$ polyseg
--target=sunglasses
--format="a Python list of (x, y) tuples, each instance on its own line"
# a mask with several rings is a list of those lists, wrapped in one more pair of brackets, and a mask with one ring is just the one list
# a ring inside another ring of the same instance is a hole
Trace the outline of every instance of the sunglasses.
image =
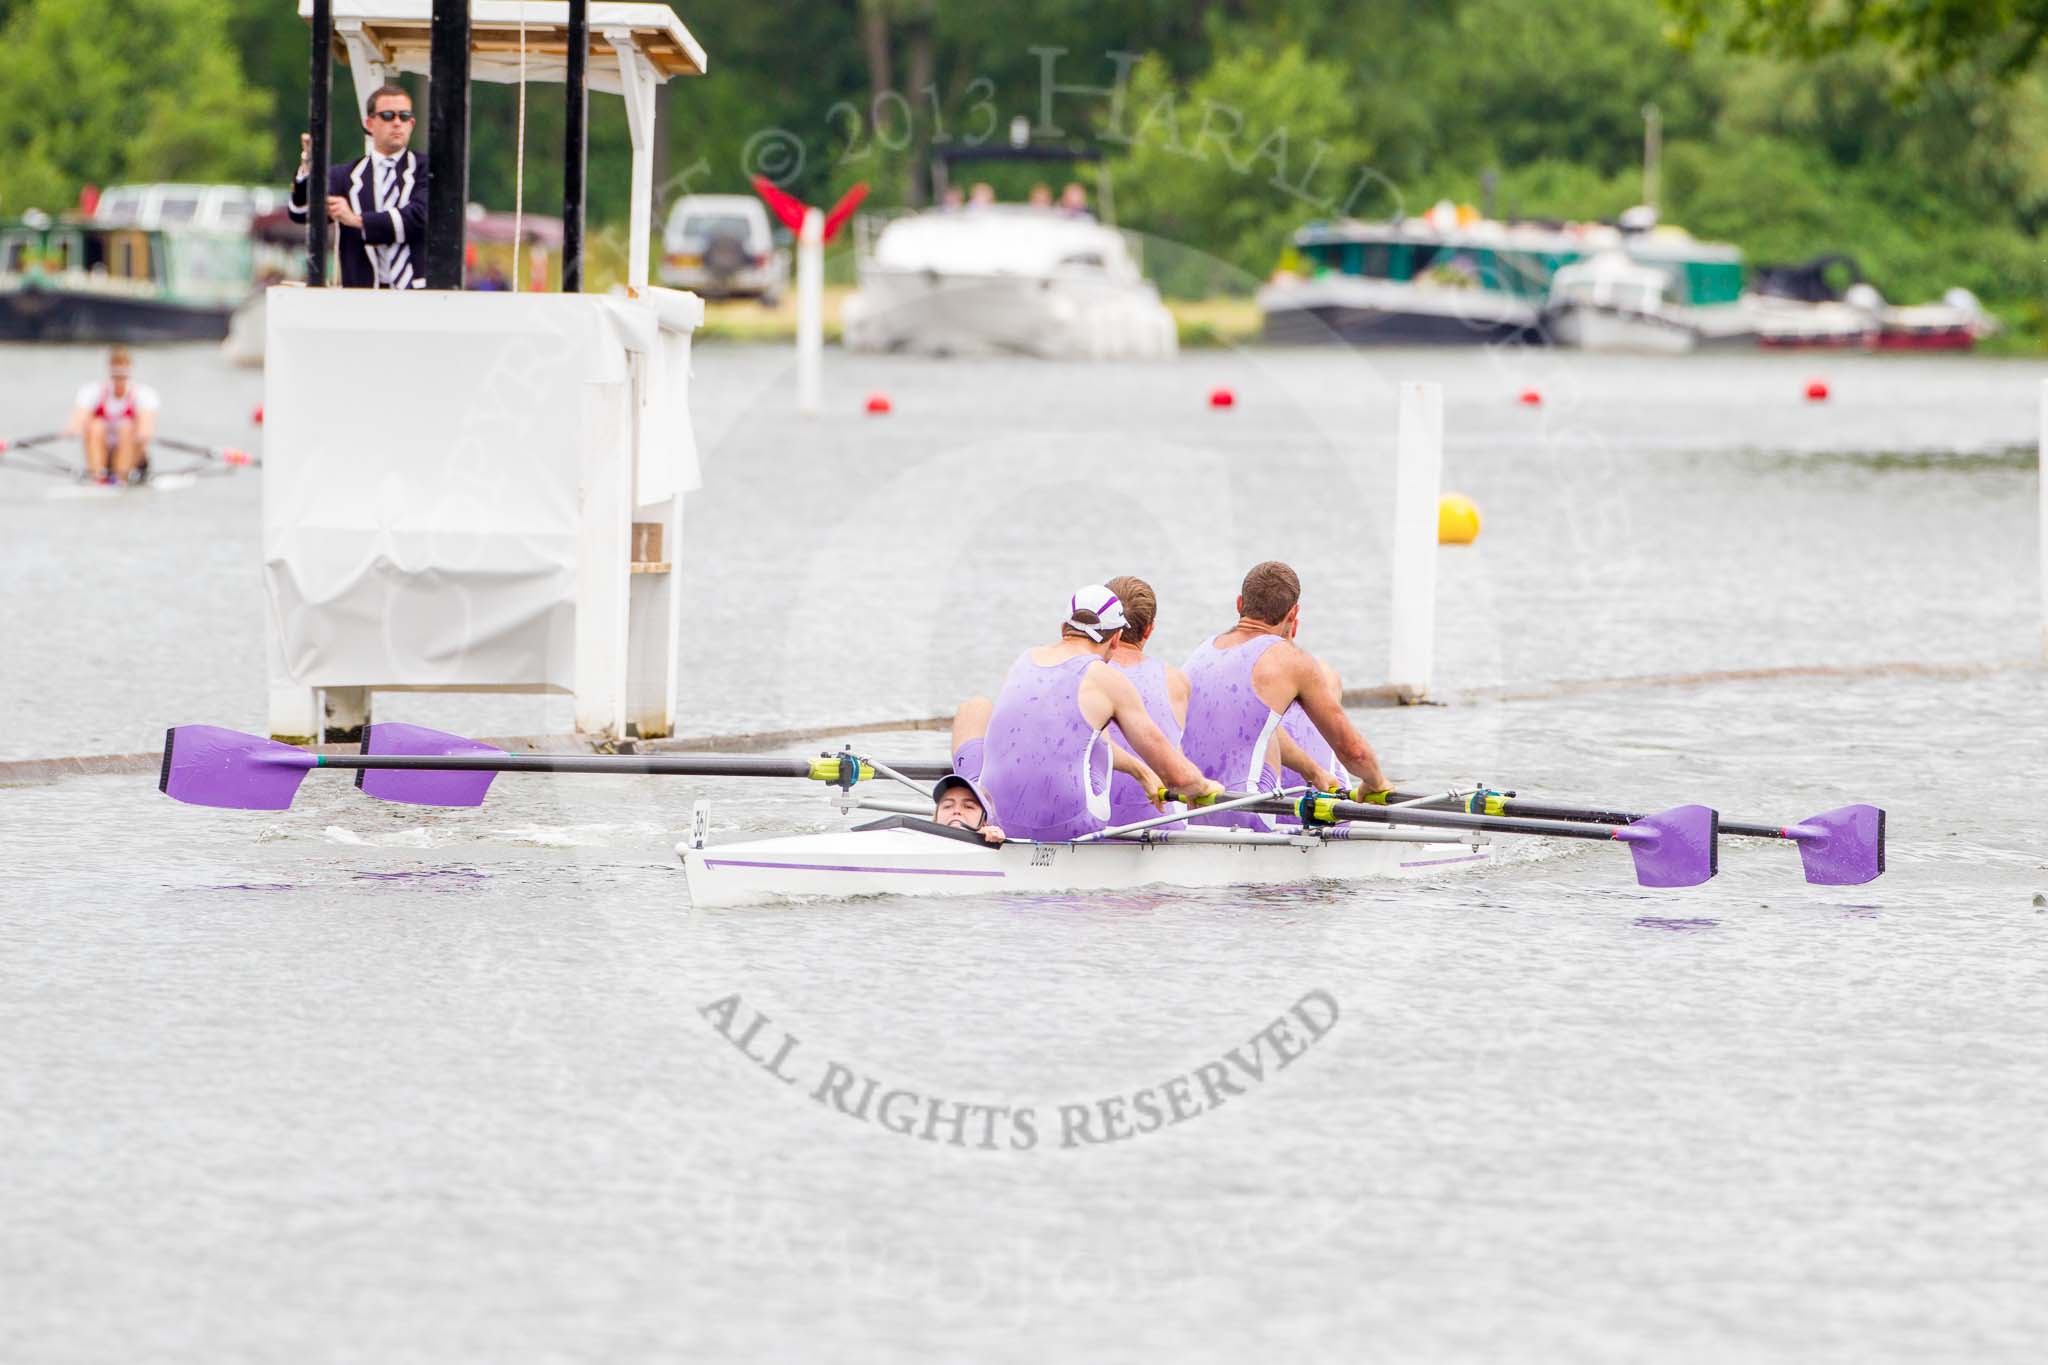
[(379, 110), (369, 116), (387, 122), (397, 121), (408, 122), (414, 121), (415, 115), (412, 111), (388, 110)]

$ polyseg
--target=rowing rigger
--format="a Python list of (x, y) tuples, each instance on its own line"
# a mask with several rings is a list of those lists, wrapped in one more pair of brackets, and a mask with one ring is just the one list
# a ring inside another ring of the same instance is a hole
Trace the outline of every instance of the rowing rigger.
[[(1808, 882), (1842, 885), (1869, 882), (1884, 870), (1884, 811), (1870, 805), (1847, 806), (1789, 825), (1724, 825), (1715, 809), (1695, 804), (1637, 816), (1594, 808), (1510, 803), (1498, 793), (1408, 798), (1417, 805), (1362, 803), (1308, 791), (1292, 797), (1227, 792), (1219, 801), (1300, 822), (1277, 830), (1128, 828), (1069, 842), (1010, 841), (999, 847), (908, 814), (838, 834), (790, 836), (707, 848), (700, 834), (682, 854), (698, 904), (727, 904), (797, 895), (1111, 889), (1151, 884), (1207, 886), (1412, 875), (1485, 861), (1493, 834), (1617, 842), (1629, 849), (1640, 885), (1673, 888), (1703, 883), (1718, 872), (1718, 838), (1738, 830), (1797, 843)], [(839, 789), (846, 810), (856, 785), (885, 776), (915, 788), (948, 772), (943, 762), (885, 763), (846, 752), (801, 759), (714, 754), (592, 755), (513, 754), (466, 738), (413, 725), (386, 723), (369, 726), (358, 754), (321, 754), (215, 726), (180, 726), (167, 731), (159, 788), (176, 800), (203, 806), (259, 810), (288, 809), (307, 774), (317, 768), (348, 770), (363, 793), (381, 800), (435, 806), (478, 806), (500, 772), (767, 777), (816, 781)], [(1463, 799), (1471, 809), (1427, 808)]]

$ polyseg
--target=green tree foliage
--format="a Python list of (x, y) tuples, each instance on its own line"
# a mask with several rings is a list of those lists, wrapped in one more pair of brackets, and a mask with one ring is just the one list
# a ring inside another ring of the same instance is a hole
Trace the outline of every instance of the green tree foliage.
[(248, 86), (226, 34), (225, 7), (216, 0), (16, 0), (0, 34), (0, 141), (9, 154), (0, 160), (0, 211), (69, 208), (82, 184), (131, 180), (240, 179), (262, 175), (272, 160), (269, 135), (270, 93)]
[[(1291, 229), (1306, 219), (1352, 212), (1366, 191), (1383, 191), (1386, 179), (1371, 166), (1372, 146), (1354, 115), (1350, 79), (1342, 66), (1312, 58), (1297, 44), (1270, 50), (1234, 42), (1232, 49), (1187, 84), (1176, 83), (1163, 58), (1150, 57), (1135, 68), (1118, 122), (1097, 130), (1102, 141), (1123, 149), (1114, 164), (1119, 214), (1126, 224), (1173, 243), (1195, 246), (1237, 271), (1263, 276)], [(1167, 286), (1187, 290), (1201, 278), (1188, 275), (1188, 260)]]
[(1866, 44), (1890, 49), (1919, 77), (1969, 66), (2010, 76), (2033, 64), (2048, 38), (2048, 0), (1853, 0), (1849, 3), (1817, 3), (1813, 0), (1664, 0), (1683, 40), (1694, 41), (1707, 34), (1724, 40), (1738, 50), (1810, 58)]
[[(921, 202), (933, 150), (1001, 146), (1018, 116), (1042, 139), (1097, 143), (1108, 153), (1117, 217), (1151, 235), (1146, 268), (1177, 293), (1241, 286), (1280, 262), (1293, 229), (1312, 218), (1420, 213), (1442, 197), (1530, 217), (1608, 220), (1642, 197), (1642, 106), (1655, 102), (1664, 126), (1663, 217), (1768, 262), (1848, 251), (1890, 299), (1913, 302), (1963, 283), (2021, 326), (2038, 327), (2048, 280), (2048, 74), (2035, 62), (2048, 28), (2048, 0), (1082, 0), (677, 0), (678, 11), (709, 53), (711, 75), (667, 88), (656, 212), (684, 193), (743, 191), (756, 171), (814, 203), (865, 180), (879, 206)], [(33, 93), (0, 102), (10, 156), (0, 163), (0, 212), (70, 205), (81, 183), (150, 178), (232, 179), (288, 175), (306, 119), (307, 27), (285, 0), (0, 0), (0, 91)], [(590, 97), (589, 205), (595, 270), (622, 269), (631, 155), (621, 101), (600, 92)], [(509, 209), (516, 188), (518, 90), (479, 82), (472, 91), (471, 199)], [(535, 83), (526, 90), (524, 194), (528, 212), (560, 213), (562, 87)], [(990, 180), (1006, 200), (1077, 173), (1063, 165), (966, 162), (956, 178)], [(352, 79), (336, 64), (332, 155), (359, 150)]]

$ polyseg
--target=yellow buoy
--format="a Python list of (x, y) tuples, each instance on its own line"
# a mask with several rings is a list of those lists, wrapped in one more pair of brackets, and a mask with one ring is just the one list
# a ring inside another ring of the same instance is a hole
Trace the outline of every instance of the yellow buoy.
[(1438, 539), (1440, 544), (1463, 545), (1472, 543), (1479, 534), (1481, 523), (1479, 511), (1471, 499), (1462, 494), (1453, 492), (1442, 494), (1439, 503)]

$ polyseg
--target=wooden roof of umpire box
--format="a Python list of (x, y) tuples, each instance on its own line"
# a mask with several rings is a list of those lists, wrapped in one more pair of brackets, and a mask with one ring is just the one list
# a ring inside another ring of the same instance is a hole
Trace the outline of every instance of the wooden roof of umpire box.
[[(471, 0), (471, 78), (509, 84), (520, 80), (520, 45), (523, 20), (527, 82), (562, 83), (566, 75), (568, 5), (561, 0)], [(667, 4), (600, 2), (587, 5), (590, 42), (587, 69), (589, 87), (619, 94), (621, 88), (618, 59), (607, 34), (626, 31), (659, 80), (705, 74), (707, 57), (703, 49)], [(336, 59), (347, 63), (343, 26), (357, 24), (394, 71), (430, 74), (432, 0), (331, 0)], [(311, 0), (299, 0), (300, 17), (311, 20)]]

